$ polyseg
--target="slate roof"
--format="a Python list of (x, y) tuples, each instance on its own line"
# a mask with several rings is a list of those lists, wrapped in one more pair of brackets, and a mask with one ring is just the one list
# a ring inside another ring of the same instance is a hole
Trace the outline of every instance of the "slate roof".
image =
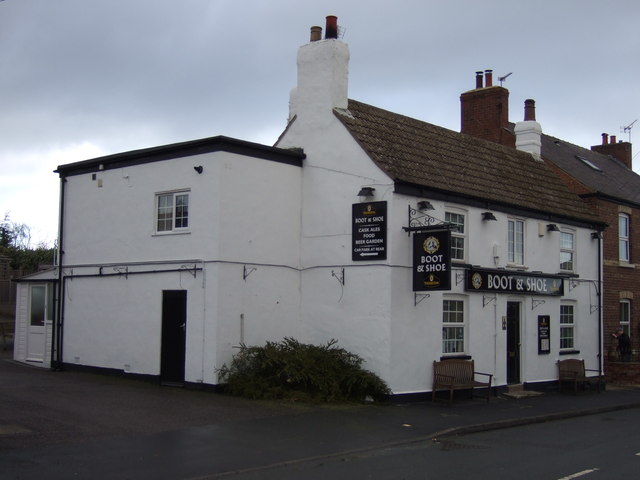
[(482, 204), (485, 208), (510, 212), (514, 209), (539, 218), (557, 218), (577, 220), (592, 225), (602, 222), (577, 195), (571, 192), (550, 168), (527, 153), (368, 105), (354, 100), (349, 100), (348, 111), (335, 111), (336, 115), (374, 162), (399, 185), (414, 186), (423, 191), (465, 200), (471, 204)]
[[(551, 162), (580, 182), (595, 194), (602, 195), (628, 203), (640, 205), (640, 176), (627, 168), (625, 164), (613, 157), (580, 147), (548, 135), (542, 135), (542, 157)], [(598, 171), (579, 158), (580, 157), (599, 169)]]

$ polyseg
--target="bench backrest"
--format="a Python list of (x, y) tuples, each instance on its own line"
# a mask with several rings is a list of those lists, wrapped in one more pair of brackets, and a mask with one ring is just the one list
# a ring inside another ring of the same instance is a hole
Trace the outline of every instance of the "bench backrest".
[(576, 359), (567, 359), (558, 361), (558, 367), (560, 376), (571, 375), (584, 376), (585, 372), (584, 360)]
[(474, 360), (450, 359), (450, 360), (434, 361), (434, 375), (443, 374), (452, 376), (461, 381), (472, 381), (474, 378)]

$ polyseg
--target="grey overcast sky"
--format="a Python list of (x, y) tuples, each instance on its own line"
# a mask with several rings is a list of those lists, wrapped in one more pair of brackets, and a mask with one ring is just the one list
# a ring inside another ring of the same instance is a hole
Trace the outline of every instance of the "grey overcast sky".
[(118, 152), (219, 135), (272, 145), (286, 124), (289, 92), (296, 82), (296, 55), (298, 47), (308, 42), (311, 25), (324, 25), (326, 15), (336, 15), (351, 54), (349, 97), (459, 131), (459, 94), (475, 87), (475, 70), (494, 69), (494, 83), (499, 76), (514, 72), (503, 85), (510, 90), (510, 120), (521, 120), (525, 98), (536, 99), (537, 118), (544, 132), (588, 148), (601, 142), (602, 131), (626, 140), (640, 139), (640, 121), (627, 133), (621, 129), (640, 117), (640, 3), (636, 0), (384, 0), (0, 0), (0, 214), (9, 213), (11, 220), (31, 226), (34, 242), (54, 242), (57, 230), (58, 176), (52, 172), (58, 165)]

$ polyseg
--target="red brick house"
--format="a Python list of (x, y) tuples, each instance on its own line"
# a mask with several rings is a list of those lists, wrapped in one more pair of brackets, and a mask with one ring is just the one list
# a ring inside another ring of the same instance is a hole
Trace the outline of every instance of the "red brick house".
[[(587, 149), (544, 134), (535, 120), (535, 104), (532, 99), (525, 101), (524, 124), (531, 123), (534, 127), (527, 138), (519, 136), (518, 126), (508, 121), (509, 92), (505, 87), (493, 85), (492, 71), (476, 73), (476, 88), (461, 95), (461, 132), (508, 146), (519, 148), (540, 156), (553, 171), (599, 215), (608, 226), (602, 234), (602, 307), (593, 302), (591, 308), (601, 308), (603, 361), (609, 381), (615, 383), (640, 383), (640, 244), (634, 238), (640, 231), (640, 176), (632, 171), (632, 143), (619, 141), (613, 136), (602, 134), (602, 143)], [(617, 341), (611, 334), (620, 326), (631, 338), (633, 354), (631, 363), (622, 363), (617, 352)]]

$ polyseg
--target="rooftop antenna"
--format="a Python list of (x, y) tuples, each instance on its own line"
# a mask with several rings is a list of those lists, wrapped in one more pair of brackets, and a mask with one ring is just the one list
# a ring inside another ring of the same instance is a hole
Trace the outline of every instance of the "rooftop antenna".
[(637, 121), (637, 119), (636, 119), (627, 126), (621, 127), (621, 131), (625, 133), (628, 133), (629, 137), (629, 143), (631, 143), (631, 130), (633, 126)]
[(512, 75), (513, 72), (511, 72), (503, 76), (499, 77), (498, 78), (499, 82), (501, 87), (503, 83), (510, 75)]

